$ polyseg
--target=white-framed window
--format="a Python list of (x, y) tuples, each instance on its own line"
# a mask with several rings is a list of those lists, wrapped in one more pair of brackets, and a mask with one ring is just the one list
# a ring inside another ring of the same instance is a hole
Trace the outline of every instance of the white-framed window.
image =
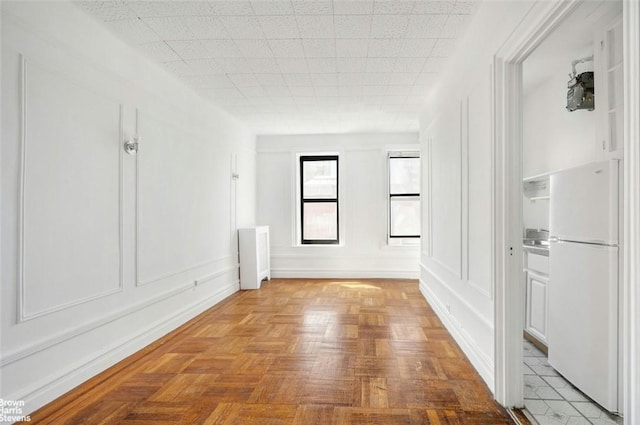
[(403, 151), (401, 152), (388, 152), (388, 239), (390, 245), (407, 244), (419, 244), (420, 232), (420, 155), (418, 151)]
[(299, 201), (298, 216), (300, 237), (299, 242), (303, 245), (336, 245), (340, 243), (339, 176), (339, 156), (335, 154), (302, 154), (298, 156)]

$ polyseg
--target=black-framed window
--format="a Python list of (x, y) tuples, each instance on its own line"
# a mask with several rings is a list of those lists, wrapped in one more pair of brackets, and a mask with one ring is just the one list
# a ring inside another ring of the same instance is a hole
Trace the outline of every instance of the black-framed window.
[(338, 190), (339, 179), (338, 155), (315, 155), (311, 156), (300, 156), (300, 208), (301, 244), (339, 244), (339, 213)]
[(420, 163), (419, 152), (409, 153), (390, 153), (388, 166), (389, 174), (389, 238), (420, 238)]

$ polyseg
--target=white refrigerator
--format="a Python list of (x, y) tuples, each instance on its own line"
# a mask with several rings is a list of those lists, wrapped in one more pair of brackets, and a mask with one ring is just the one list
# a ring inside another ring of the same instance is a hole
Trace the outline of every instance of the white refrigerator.
[(618, 238), (619, 230), (619, 165), (617, 160), (609, 160), (558, 172), (550, 176), (550, 261), (548, 302), (549, 306), (548, 358), (551, 366), (584, 393), (611, 412), (618, 412), (618, 290), (619, 256)]

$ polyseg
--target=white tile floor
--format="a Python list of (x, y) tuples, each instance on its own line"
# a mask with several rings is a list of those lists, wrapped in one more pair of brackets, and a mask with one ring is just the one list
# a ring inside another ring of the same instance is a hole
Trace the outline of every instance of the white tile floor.
[(538, 425), (618, 425), (623, 424), (622, 418), (608, 413), (584, 395), (561, 376), (547, 363), (547, 356), (525, 339), (524, 344), (524, 388), (525, 408), (528, 417), (536, 420)]

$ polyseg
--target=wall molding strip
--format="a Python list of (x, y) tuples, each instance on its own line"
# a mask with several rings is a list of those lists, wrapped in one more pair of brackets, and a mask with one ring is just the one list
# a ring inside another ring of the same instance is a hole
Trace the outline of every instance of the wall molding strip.
[(137, 312), (189, 290), (203, 283), (222, 276), (227, 273), (238, 270), (238, 264), (224, 268), (204, 277), (182, 285), (139, 303), (135, 304), (115, 313), (54, 336), (43, 341), (36, 342), (30, 346), (8, 354), (3, 356), (0, 362), (0, 368), (21, 360), (59, 344), (63, 342), (92, 331), (98, 328)]
[[(19, 211), (18, 254), (16, 323), (21, 323), (112, 295), (123, 291), (124, 285), (124, 278), (123, 259), (124, 255), (123, 236), (123, 174), (122, 153), (120, 149), (120, 142), (122, 138), (124, 121), (123, 123), (124, 105), (118, 103), (119, 123), (118, 136), (119, 140), (115, 141), (115, 147), (118, 151), (118, 262), (118, 271), (119, 281), (117, 287), (88, 296), (31, 313), (27, 313), (26, 308), (25, 265), (26, 255), (25, 248), (26, 210), (25, 203), (27, 184), (26, 180), (28, 143), (27, 136), (27, 117), (28, 107), (27, 96), (29, 61), (26, 56), (20, 55), (21, 70), (20, 105), (20, 141), (19, 188)], [(78, 82), (71, 80), (81, 88), (89, 90)]]

